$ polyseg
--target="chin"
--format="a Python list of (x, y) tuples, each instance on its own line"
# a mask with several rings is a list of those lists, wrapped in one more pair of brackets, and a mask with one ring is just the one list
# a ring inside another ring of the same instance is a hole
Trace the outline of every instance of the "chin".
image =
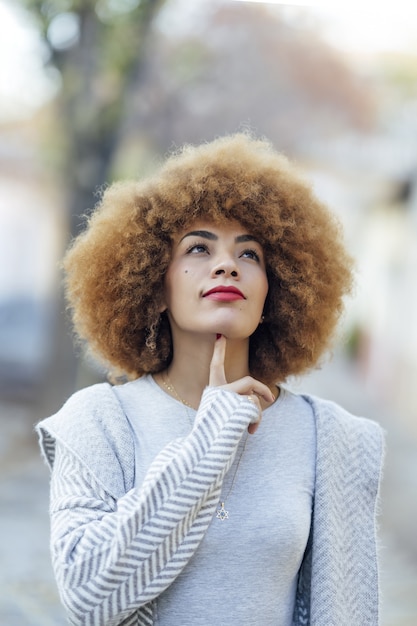
[(210, 319), (200, 319), (198, 323), (194, 326), (196, 332), (203, 334), (209, 333), (214, 335), (218, 333), (224, 335), (227, 339), (234, 340), (247, 340), (257, 329), (258, 325), (248, 324), (242, 324), (242, 320), (232, 319), (231, 315), (228, 320), (226, 316), (218, 316), (212, 315)]
[(219, 333), (223, 335), (230, 340), (245, 340), (249, 339), (252, 334), (253, 334), (254, 330), (243, 329), (239, 329), (235, 327), (231, 326), (223, 325), (225, 326), (220, 326), (216, 328), (215, 333)]

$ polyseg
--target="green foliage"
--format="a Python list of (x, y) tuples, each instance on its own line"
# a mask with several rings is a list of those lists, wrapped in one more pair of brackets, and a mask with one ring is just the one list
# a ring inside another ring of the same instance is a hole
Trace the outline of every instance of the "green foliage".
[(414, 56), (400, 55), (386, 55), (380, 62), (381, 72), (385, 80), (395, 88), (400, 96), (406, 98), (415, 97), (417, 93), (417, 65)]
[[(51, 53), (51, 62), (64, 72), (67, 59), (73, 55), (76, 47), (82, 45), (85, 49), (89, 45), (96, 48), (97, 56), (96, 68), (125, 72), (135, 59), (141, 46), (142, 40), (152, 17), (162, 3), (160, 0), (21, 0), (23, 4), (37, 20), (41, 33)], [(72, 43), (59, 45), (52, 34), (60, 19), (63, 33), (70, 23), (77, 26), (78, 32)], [(62, 20), (67, 17), (67, 25)]]

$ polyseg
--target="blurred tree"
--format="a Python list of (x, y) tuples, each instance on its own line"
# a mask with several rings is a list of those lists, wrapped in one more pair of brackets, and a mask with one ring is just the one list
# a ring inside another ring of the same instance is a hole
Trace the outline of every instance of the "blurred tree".
[(362, 132), (372, 128), (375, 113), (372, 87), (352, 70), (341, 54), (324, 42), (314, 24), (307, 27), (293, 6), (292, 19), (288, 19), (289, 13), (282, 8), (252, 3), (213, 2), (203, 21), (194, 24), (180, 35), (174, 30), (162, 29), (159, 37), (152, 40), (146, 72), (146, 88), (133, 110), (137, 117), (130, 122), (145, 127), (162, 151), (168, 147), (167, 141), (180, 144), (184, 141), (198, 142), (214, 136), (235, 130), (245, 123), (273, 140), (279, 148), (293, 155), (300, 155), (311, 142), (322, 142), (333, 135), (351, 131)]
[(152, 23), (164, 0), (20, 0), (36, 19), (48, 51), (47, 64), (59, 70), (61, 84), (55, 104), (62, 149), (60, 164), (68, 199), (70, 222), (70, 234), (75, 235), (79, 232), (82, 221), (79, 216), (91, 205), (94, 192), (109, 181), (112, 162), (119, 141), (121, 125), (130, 93), (140, 88), (141, 72), (144, 59), (144, 53)]
[[(127, 110), (130, 94), (140, 90), (145, 48), (152, 29), (152, 23), (165, 0), (19, 0), (36, 21), (47, 51), (45, 63), (58, 74), (60, 84), (54, 104), (54, 117), (51, 121), (56, 159), (54, 164), (68, 211), (68, 237), (77, 235), (83, 224), (83, 215), (94, 202), (94, 193), (110, 181), (112, 163), (120, 139), (122, 123)], [(84, 367), (86, 361), (77, 358), (73, 351), (66, 320), (63, 312), (65, 308), (61, 293), (55, 331), (54, 352), (44, 386), (40, 391), (40, 410), (51, 411), (58, 407), (75, 388), (93, 381), (85, 377), (94, 371)]]

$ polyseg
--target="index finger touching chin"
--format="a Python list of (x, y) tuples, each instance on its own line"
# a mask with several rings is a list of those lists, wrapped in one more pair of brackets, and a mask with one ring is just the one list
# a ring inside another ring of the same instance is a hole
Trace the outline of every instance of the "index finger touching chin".
[(210, 369), (209, 384), (212, 386), (216, 386), (223, 385), (227, 383), (225, 375), (224, 365), (225, 361), (226, 345), (226, 339), (222, 334), (215, 342), (214, 346), (213, 353), (210, 365)]

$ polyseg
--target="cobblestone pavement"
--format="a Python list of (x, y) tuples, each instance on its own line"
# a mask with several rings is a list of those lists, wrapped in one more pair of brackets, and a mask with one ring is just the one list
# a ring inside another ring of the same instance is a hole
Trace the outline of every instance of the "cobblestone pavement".
[[(49, 558), (48, 485), (48, 471), (40, 458), (33, 430), (33, 415), (28, 407), (0, 402), (0, 626), (62, 626), (67, 623), (56, 592)], [(417, 441), (413, 440), (394, 417), (382, 414), (358, 387), (350, 371), (338, 363), (296, 385), (296, 389), (309, 391), (337, 400), (351, 411), (378, 419), (388, 432), (388, 450), (383, 492), (383, 501), (381, 521), (381, 550), (382, 626), (417, 626), (417, 537), (415, 522), (417, 516)]]

